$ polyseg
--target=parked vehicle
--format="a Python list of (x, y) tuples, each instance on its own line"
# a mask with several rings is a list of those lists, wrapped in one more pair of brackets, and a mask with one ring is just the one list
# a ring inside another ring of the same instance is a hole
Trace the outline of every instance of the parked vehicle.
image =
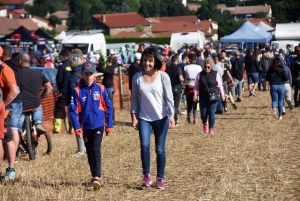
[(199, 47), (203, 48), (203, 47), (205, 44), (205, 36), (203, 32), (199, 31), (195, 32), (190, 32), (174, 33), (171, 35), (170, 46), (171, 47), (173, 51), (177, 51), (179, 49), (185, 44), (189, 45), (193, 45), (197, 44)]

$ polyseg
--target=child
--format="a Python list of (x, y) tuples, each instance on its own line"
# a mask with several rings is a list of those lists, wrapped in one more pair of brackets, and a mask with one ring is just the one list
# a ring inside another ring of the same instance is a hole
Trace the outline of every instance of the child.
[(91, 183), (94, 190), (98, 190), (100, 188), (101, 166), (101, 145), (103, 136), (104, 128), (107, 136), (113, 131), (112, 112), (112, 107), (107, 94), (106, 90), (103, 85), (98, 84), (95, 82), (96, 70), (95, 66), (92, 62), (88, 61), (84, 63), (83, 62), (81, 71), (83, 79), (80, 83), (78, 87), (74, 88), (72, 92), (70, 107), (70, 112), (71, 118), (76, 135), (84, 139), (85, 144), (89, 163), (92, 176)]

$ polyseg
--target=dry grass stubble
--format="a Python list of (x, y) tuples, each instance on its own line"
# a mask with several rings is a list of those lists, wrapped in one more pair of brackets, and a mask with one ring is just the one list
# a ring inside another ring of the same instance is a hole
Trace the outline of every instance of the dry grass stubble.
[[(137, 188), (141, 182), (142, 174), (139, 147), (139, 140), (137, 132), (130, 127), (130, 119), (128, 111), (124, 111), (117, 115), (117, 121), (114, 134), (104, 138), (102, 149), (103, 163), (102, 171), (103, 175), (102, 180), (103, 186), (98, 192), (90, 191), (85, 187), (90, 178), (90, 174), (87, 157), (73, 158), (68, 156), (76, 151), (76, 143), (75, 138), (66, 134), (52, 137), (53, 145), (53, 152), (48, 156), (38, 155), (36, 161), (29, 162), (26, 157), (20, 159), (16, 167), (18, 179), (15, 183), (0, 184), (0, 200), (7, 200), (300, 200), (299, 181), (300, 172), (299, 167), (299, 109), (296, 108), (292, 111), (287, 110), (287, 114), (280, 122), (271, 116), (270, 99), (268, 92), (257, 92), (257, 97), (250, 98), (244, 97), (243, 102), (237, 103), (238, 109), (234, 111), (230, 106), (228, 114), (218, 115), (215, 128), (215, 136), (210, 136), (202, 132), (202, 125), (188, 125), (185, 121), (185, 116), (180, 116), (180, 126), (170, 131), (167, 140), (167, 162), (165, 178), (166, 189), (162, 191), (152, 188), (140, 190)], [(156, 168), (153, 136), (152, 138), (151, 153), (152, 158), (151, 165), (152, 175), (155, 176)], [(8, 163), (3, 163), (1, 170), (3, 174)]]

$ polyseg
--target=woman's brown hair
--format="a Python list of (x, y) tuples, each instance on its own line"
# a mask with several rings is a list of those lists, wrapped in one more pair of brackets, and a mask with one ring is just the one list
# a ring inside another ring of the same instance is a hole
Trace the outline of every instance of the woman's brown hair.
[(284, 68), (284, 67), (280, 58), (276, 57), (272, 59), (270, 66), (270, 68), (274, 70), (275, 71), (279, 70), (280, 69)]
[(114, 57), (111, 56), (107, 57), (106, 63), (107, 62), (108, 62), (112, 64), (112, 66), (116, 67), (118, 63), (117, 62), (117, 57)]

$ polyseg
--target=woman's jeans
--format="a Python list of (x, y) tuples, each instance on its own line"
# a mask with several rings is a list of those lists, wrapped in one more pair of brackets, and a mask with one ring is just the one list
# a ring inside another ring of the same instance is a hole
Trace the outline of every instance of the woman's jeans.
[(279, 84), (281, 85), (270, 85), (270, 91), (272, 102), (272, 109), (275, 109), (277, 106), (278, 105), (279, 116), (282, 116), (283, 108), (283, 102), (285, 90), (285, 85), (283, 84)]
[(157, 168), (157, 178), (164, 178), (165, 167), (166, 163), (166, 156), (165, 152), (166, 138), (168, 132), (169, 126), (169, 120), (167, 116), (162, 119), (150, 122), (142, 119), (139, 119), (139, 132), (141, 151), (142, 166), (143, 170), (143, 175), (150, 174), (150, 141), (152, 130), (153, 129), (154, 130), (155, 142), (156, 153), (157, 157), (156, 156)]
[(205, 100), (200, 98), (200, 109), (202, 122), (203, 124), (207, 124), (207, 119), (209, 122), (208, 121), (209, 127), (209, 129), (213, 129), (214, 128), (215, 120), (215, 113), (218, 102), (217, 101), (213, 102), (209, 101), (210, 100)]
[(114, 106), (113, 99), (114, 91), (114, 87), (110, 87), (112, 88), (106, 88), (106, 90), (108, 94), (109, 99), (111, 103), (113, 110), (113, 121), (115, 121), (115, 117)]

